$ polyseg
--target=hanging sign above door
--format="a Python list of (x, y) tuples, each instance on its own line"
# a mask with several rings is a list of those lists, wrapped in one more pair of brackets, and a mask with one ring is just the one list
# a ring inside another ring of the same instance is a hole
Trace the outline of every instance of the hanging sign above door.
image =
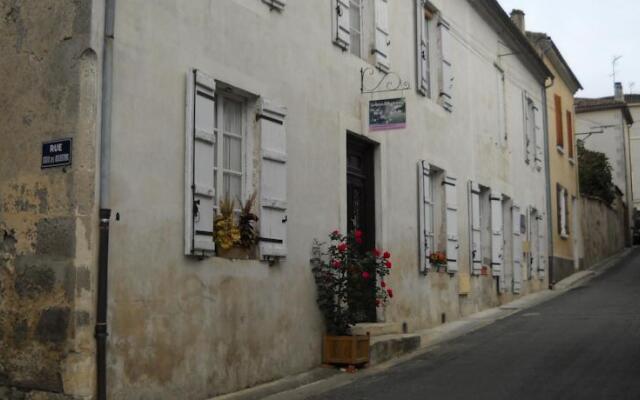
[(373, 100), (369, 102), (369, 131), (375, 131), (399, 129), (404, 129), (406, 126), (406, 103), (405, 98), (395, 98), (391, 99)]

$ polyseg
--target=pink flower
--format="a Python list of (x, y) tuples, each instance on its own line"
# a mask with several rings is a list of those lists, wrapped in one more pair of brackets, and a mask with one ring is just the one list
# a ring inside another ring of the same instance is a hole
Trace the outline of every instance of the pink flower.
[(334, 236), (339, 236), (340, 234), (339, 230), (334, 230), (331, 235)]
[(338, 251), (341, 252), (345, 252), (347, 249), (347, 244), (343, 242), (344, 243), (340, 243), (337, 247)]
[(363, 272), (362, 273), (362, 277), (366, 280), (370, 278), (370, 273), (366, 271), (365, 271)]
[(381, 253), (379, 249), (375, 248), (372, 251), (373, 255), (376, 257), (380, 257), (381, 255)]
[(389, 269), (393, 268), (392, 267), (392, 265), (391, 261), (387, 260), (385, 263), (385, 266)]
[(381, 285), (382, 288), (385, 288), (386, 287), (386, 283), (385, 281), (381, 281), (380, 285)]
[(388, 290), (387, 288), (387, 293), (390, 298), (393, 298), (393, 291), (390, 287)]
[(331, 266), (332, 264), (332, 267), (337, 269), (341, 267), (342, 265), (341, 261), (339, 260), (333, 260)]
[(387, 251), (385, 251), (383, 255), (383, 258), (387, 259), (391, 257), (391, 254)]

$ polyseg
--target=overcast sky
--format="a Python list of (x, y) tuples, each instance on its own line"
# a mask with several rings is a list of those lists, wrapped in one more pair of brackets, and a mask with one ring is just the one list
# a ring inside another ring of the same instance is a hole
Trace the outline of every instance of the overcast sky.
[(547, 33), (554, 41), (585, 89), (578, 92), (577, 96), (586, 97), (594, 97), (609, 96), (613, 94), (612, 61), (613, 56), (623, 55), (617, 64), (616, 80), (622, 82), (625, 93), (630, 93), (630, 83), (635, 82), (633, 93), (640, 94), (640, 0), (609, 0), (604, 2), (593, 0), (497, 0), (509, 14), (513, 8), (522, 9), (526, 13), (525, 21), (526, 30)]

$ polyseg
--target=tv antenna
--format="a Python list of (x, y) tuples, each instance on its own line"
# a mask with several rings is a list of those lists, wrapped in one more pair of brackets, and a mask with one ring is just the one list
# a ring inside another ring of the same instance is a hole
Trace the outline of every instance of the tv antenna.
[(623, 56), (621, 55), (617, 56), (613, 56), (612, 61), (612, 74), (610, 75), (611, 77), (612, 75), (614, 84), (616, 83), (616, 66), (618, 62)]

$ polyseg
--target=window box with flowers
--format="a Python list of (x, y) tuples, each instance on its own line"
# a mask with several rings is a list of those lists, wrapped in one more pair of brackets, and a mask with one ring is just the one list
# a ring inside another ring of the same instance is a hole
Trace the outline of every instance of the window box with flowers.
[(323, 342), (323, 362), (329, 364), (363, 365), (369, 361), (369, 337), (351, 335), (351, 329), (358, 320), (358, 313), (364, 304), (371, 301), (371, 280), (375, 280), (374, 300), (377, 307), (383, 307), (394, 294), (384, 279), (390, 273), (392, 266), (390, 253), (376, 249), (368, 250), (362, 248), (362, 231), (356, 230), (344, 236), (337, 230), (329, 235), (329, 244), (321, 243), (316, 240), (313, 249), (312, 268), (317, 288), (317, 302), (324, 319), (326, 330)]
[(434, 269), (438, 272), (446, 272), (447, 270), (447, 260), (446, 253), (444, 252), (437, 251), (430, 254), (429, 258), (430, 262)]
[(218, 209), (219, 214), (216, 217), (214, 223), (214, 240), (216, 244), (216, 255), (220, 257), (231, 259), (252, 259), (256, 257), (256, 246), (258, 239), (258, 235), (256, 225), (258, 218), (252, 211), (256, 196), (255, 192), (244, 204), (238, 214), (234, 210), (235, 202), (227, 197), (221, 200)]

